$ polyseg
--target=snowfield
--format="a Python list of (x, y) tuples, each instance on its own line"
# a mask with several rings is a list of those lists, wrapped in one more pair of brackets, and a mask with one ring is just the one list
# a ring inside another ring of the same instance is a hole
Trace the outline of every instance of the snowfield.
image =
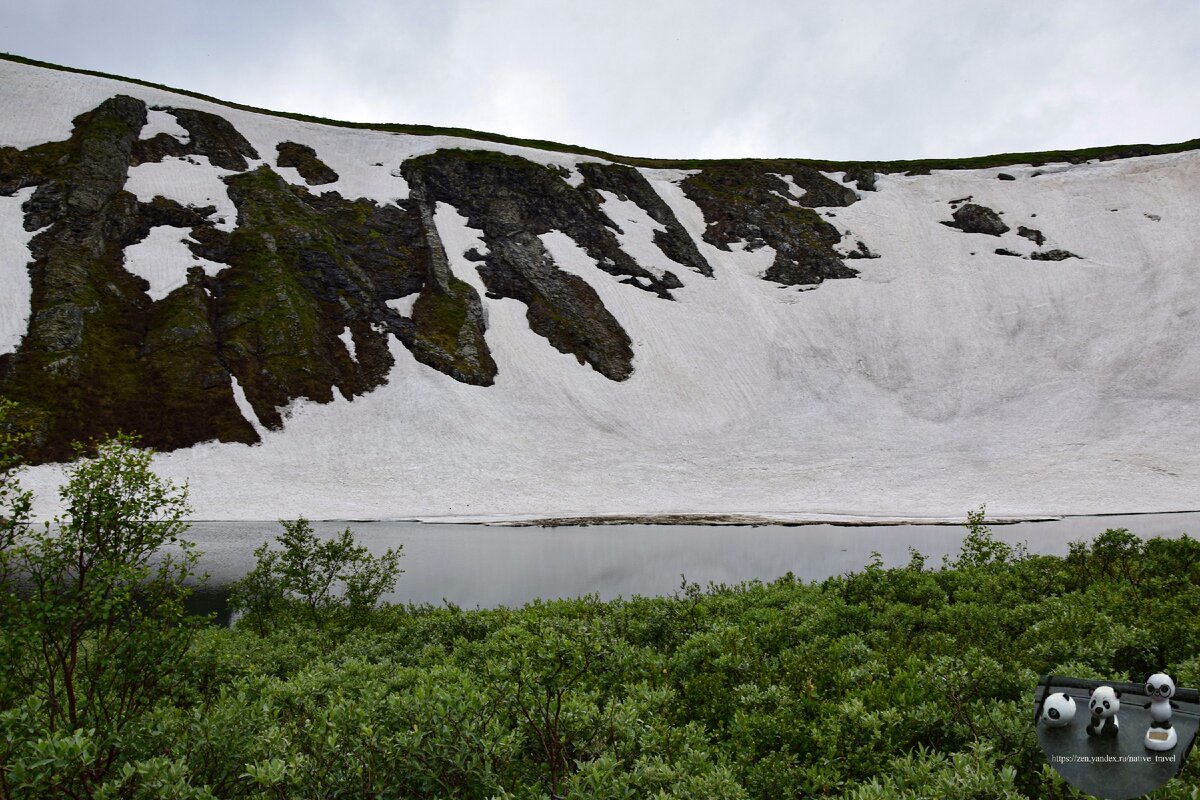
[[(606, 274), (564, 233), (541, 237), (558, 266), (588, 281), (634, 342), (634, 374), (622, 384), (610, 381), (530, 331), (521, 302), (483, 298), (498, 376), (491, 388), (465, 385), (418, 363), (394, 337), (389, 348), (397, 361), (386, 385), (352, 402), (293, 403), (284, 427), (255, 445), (208, 443), (156, 457), (159, 473), (188, 484), (197, 519), (397, 518), (493, 520), (614, 514), (725, 513), (784, 519), (959, 518), (982, 503), (997, 517), (1200, 510), (1200, 153), (1073, 165), (939, 172), (927, 176), (879, 175), (878, 189), (848, 208), (825, 209), (849, 251), (860, 238), (881, 258), (850, 261), (860, 278), (827, 281), (814, 291), (782, 288), (759, 277), (773, 261), (771, 249), (721, 251), (703, 241), (704, 218), (678, 185), (686, 172), (642, 170), (715, 268), (711, 279), (671, 261), (652, 243), (656, 224), (642, 208), (606, 193), (604, 209), (621, 228), (620, 245), (655, 275), (669, 269), (685, 283), (668, 302)], [(570, 170), (589, 158), (451, 137), (422, 137), (330, 127), (259, 115), (131, 84), (0, 61), (5, 113), (0, 116), (0, 145), (24, 146), (69, 136), (71, 118), (117, 93), (133, 95), (152, 105), (192, 107), (223, 115), (272, 163), (279, 141), (307, 143), (341, 178), (317, 190), (387, 202), (407, 197), (408, 186), (392, 173), (405, 159), (449, 146), (499, 150)], [(29, 311), (28, 281), (19, 268), (30, 236), (20, 225), (20, 197), (0, 199), (0, 352), (16, 348)], [(215, 206), (230, 226), (236, 221), (215, 167), (177, 159), (177, 164), (142, 165), (131, 172), (130, 191)], [(163, 228), (126, 257), (160, 294), (186, 274), (182, 230)], [(454, 273), (484, 293), (466, 250), (485, 246), (454, 207), (441, 204), (435, 219)], [(951, 200), (968, 197), (1001, 213), (1012, 230), (999, 238), (950, 229)], [(1082, 257), (1045, 263), (994, 254), (997, 247), (1028, 255), (1034, 244), (1016, 234), (1018, 224), (1041, 230), (1051, 246)], [(43, 515), (52, 514), (61, 468), (47, 464), (25, 473)], [(240, 408), (259, 425), (236, 384)]]

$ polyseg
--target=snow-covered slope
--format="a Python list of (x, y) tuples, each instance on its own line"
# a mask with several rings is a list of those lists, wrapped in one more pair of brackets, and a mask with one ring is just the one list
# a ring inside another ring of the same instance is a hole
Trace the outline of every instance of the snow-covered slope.
[[(856, 260), (857, 278), (824, 281), (816, 290), (762, 279), (776, 255), (770, 245), (721, 249), (705, 239), (705, 216), (683, 186), (687, 171), (640, 170), (711, 267), (711, 278), (672, 260), (654, 242), (665, 226), (632, 200), (601, 190), (601, 208), (619, 229), (619, 245), (656, 279), (671, 271), (682, 283), (667, 300), (646, 288), (648, 281), (604, 272), (582, 244), (558, 229), (537, 236), (557, 267), (589, 285), (631, 340), (633, 372), (614, 381), (534, 333), (520, 299), (490, 297), (478, 270), (489, 246), (460, 209), (439, 200), (431, 216), (452, 274), (480, 295), (496, 377), (490, 387), (460, 382), (418, 361), (393, 333), (386, 333), (392, 364), (384, 384), (348, 400), (338, 391), (329, 404), (296, 399), (278, 430), (263, 429), (235, 376), (236, 405), (261, 437), (259, 444), (208, 442), (158, 455), (159, 471), (189, 485), (197, 518), (338, 517), (498, 518), (691, 512), (910, 517), (958, 516), (983, 502), (998, 515), (1146, 512), (1200, 508), (1200, 228), (1200, 152), (1093, 163), (880, 176), (852, 205), (818, 210), (844, 236), (841, 253), (864, 241), (878, 258)], [(564, 169), (563, 182), (577, 186), (584, 157), (476, 141), (342, 129), (248, 113), (146, 87), (0, 61), (0, 145), (21, 148), (70, 137), (72, 119), (119, 93), (156, 105), (206, 110), (226, 118), (270, 164), (280, 141), (308, 144), (340, 178), (311, 190), (388, 204), (411, 195), (399, 167), (413, 157), (448, 147), (495, 150)], [(231, 229), (235, 215), (220, 168), (195, 157), (132, 166), (127, 189), (145, 201), (156, 195), (217, 209), (213, 222)], [(18, 211), (30, 190), (0, 199), (0, 347), (15, 351), (28, 308), (27, 240)], [(215, 275), (224, 264), (195, 261), (170, 227), (125, 251), (129, 268), (150, 279), (149, 299), (158, 301), (184, 282), (188, 265)], [(942, 225), (966, 197), (1000, 213), (1011, 230), (998, 238)], [(48, 514), (60, 468), (42, 464), (26, 475)], [(1079, 255), (1055, 262), (1016, 258), (1053, 248)], [(349, 327), (333, 343), (358, 363)], [(142, 135), (180, 135), (162, 118)], [(1019, 225), (1044, 233), (1044, 247), (1016, 234)], [(780, 201), (800, 198), (803, 190), (787, 181)], [(280, 167), (285, 181), (305, 185), (295, 168)], [(387, 306), (413, 314), (412, 298)]]

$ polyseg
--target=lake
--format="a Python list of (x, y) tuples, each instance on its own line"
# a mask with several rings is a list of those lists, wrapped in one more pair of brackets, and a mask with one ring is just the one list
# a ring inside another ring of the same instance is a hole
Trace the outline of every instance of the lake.
[[(868, 526), (811, 525), (746, 527), (667, 525), (605, 525), (547, 528), (389, 522), (330, 522), (313, 522), (315, 531), (328, 536), (350, 525), (359, 541), (376, 553), (403, 544), (402, 574), (394, 593), (385, 598), (394, 603), (454, 603), (464, 607), (518, 606), (537, 598), (548, 599), (597, 594), (603, 599), (673, 593), (684, 575), (690, 583), (735, 583), (754, 579), (769, 581), (790, 572), (805, 582), (863, 569), (877, 551), (888, 568), (908, 563), (910, 546), (928, 557), (931, 566), (939, 565), (943, 556), (957, 554), (965, 531), (963, 527), (935, 525)], [(1031, 552), (1065, 556), (1070, 541), (1091, 539), (1108, 528), (1125, 527), (1141, 537), (1200, 535), (1200, 513), (1186, 513), (1083, 517), (992, 526), (996, 539), (1013, 544), (1026, 542)], [(204, 552), (199, 567), (212, 575), (208, 584), (193, 600), (195, 611), (218, 611), (220, 621), (228, 621), (224, 611), (225, 587), (254, 566), (253, 550), (282, 531), (278, 523), (254, 522), (194, 522), (187, 535)]]

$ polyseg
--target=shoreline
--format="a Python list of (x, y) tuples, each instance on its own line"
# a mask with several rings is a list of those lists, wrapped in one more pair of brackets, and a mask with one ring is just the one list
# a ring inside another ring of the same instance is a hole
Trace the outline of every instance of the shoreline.
[[(334, 522), (351, 524), (396, 522), (429, 525), (465, 525), (506, 528), (540, 527), (545, 528), (634, 525), (730, 527), (800, 527), (820, 525), (847, 527), (963, 526), (967, 522), (965, 517), (933, 517), (899, 516), (878, 517), (831, 514), (766, 514), (742, 512), (677, 512), (673, 513), (619, 514), (592, 514), (549, 516), (430, 516), (359, 518), (308, 518), (313, 522), (327, 523)], [(1200, 508), (1160, 511), (1071, 514), (1025, 514), (985, 516), (984, 525), (999, 526), (1035, 522), (1050, 522), (1067, 519), (1122, 517), (1141, 517), (1200, 513)], [(272, 523), (277, 519), (191, 519), (186, 522), (207, 524), (229, 522)]]

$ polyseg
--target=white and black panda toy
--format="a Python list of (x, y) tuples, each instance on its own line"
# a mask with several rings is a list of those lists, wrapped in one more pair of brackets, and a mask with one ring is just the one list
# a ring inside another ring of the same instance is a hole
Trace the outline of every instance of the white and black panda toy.
[(1092, 691), (1089, 703), (1092, 718), (1086, 729), (1087, 735), (1092, 737), (1101, 736), (1117, 736), (1119, 731), (1119, 723), (1116, 715), (1120, 709), (1120, 699), (1121, 693), (1110, 686), (1102, 685)]
[(1150, 710), (1151, 722), (1145, 737), (1145, 748), (1160, 751), (1173, 749), (1178, 741), (1178, 736), (1170, 722), (1173, 708), (1179, 707), (1171, 700), (1176, 690), (1176, 684), (1172, 677), (1165, 673), (1155, 673), (1146, 677), (1145, 692), (1149, 699), (1144, 707)]
[(1075, 700), (1064, 692), (1050, 694), (1043, 702), (1041, 718), (1047, 727), (1063, 727), (1069, 725), (1075, 717), (1077, 708)]

